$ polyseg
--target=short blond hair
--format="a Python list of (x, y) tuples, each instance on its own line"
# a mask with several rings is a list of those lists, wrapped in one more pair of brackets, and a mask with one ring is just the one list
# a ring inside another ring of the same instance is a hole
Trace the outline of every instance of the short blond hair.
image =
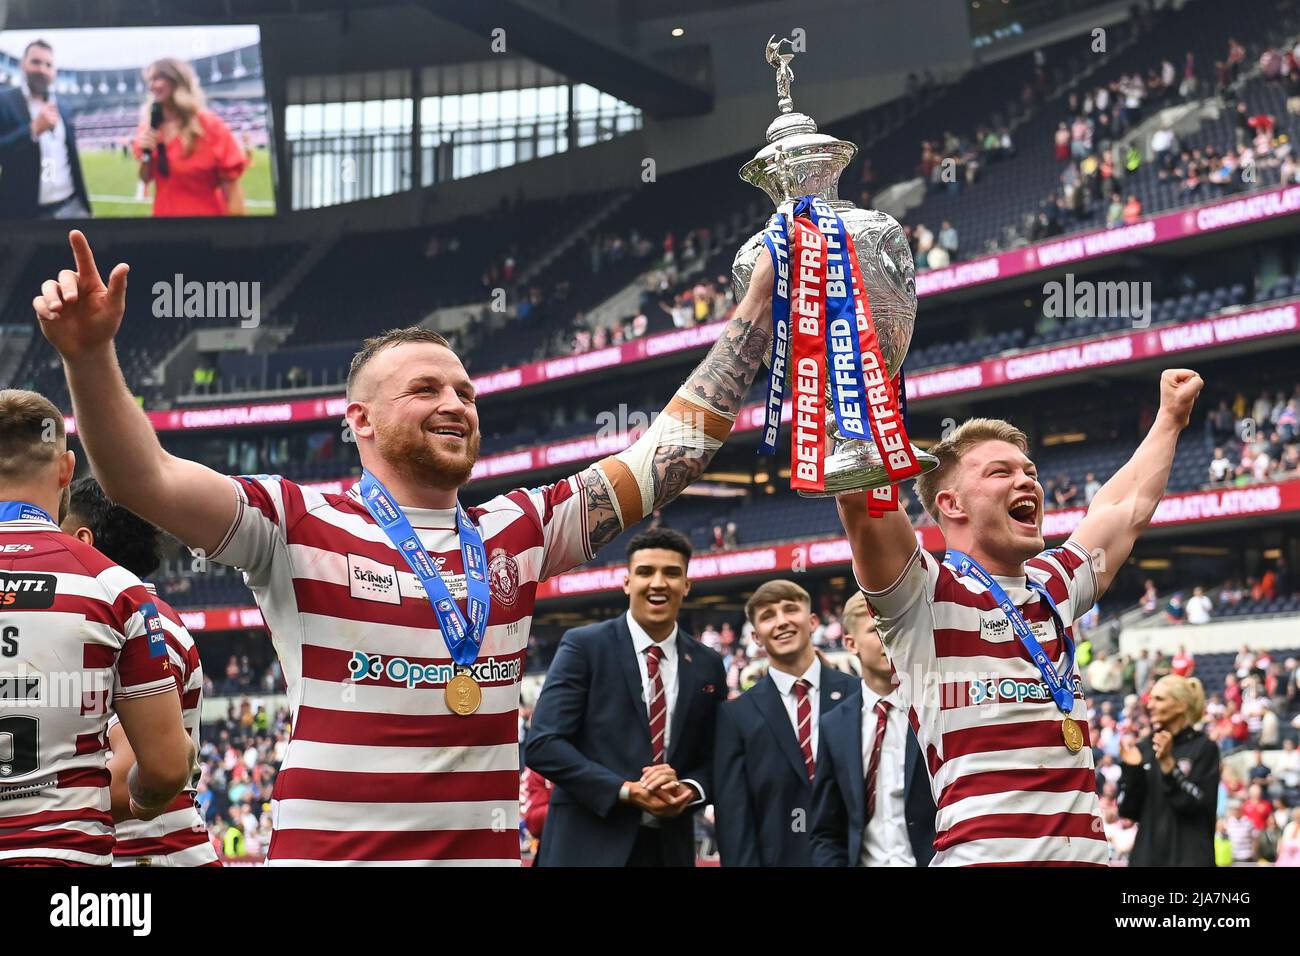
[(757, 608), (789, 600), (801, 603), (811, 609), (811, 596), (805, 589), (792, 581), (785, 579), (780, 579), (763, 583), (755, 590), (746, 603), (745, 612), (747, 619), (752, 625)]
[(864, 594), (858, 591), (851, 596), (846, 603), (841, 615), (841, 623), (845, 634), (851, 636), (864, 618), (873, 621), (875, 616)]
[(1185, 705), (1187, 726), (1195, 726), (1203, 720), (1205, 708), (1205, 693), (1202, 682), (1197, 678), (1169, 674), (1159, 680), (1156, 685), (1163, 685), (1170, 696)]
[(939, 492), (950, 485), (961, 458), (973, 447), (987, 441), (1004, 441), (1017, 446), (1023, 454), (1028, 454), (1028, 440), (1023, 432), (1004, 420), (987, 418), (972, 418), (965, 421), (940, 442), (927, 450), (940, 461), (936, 467), (917, 478), (916, 489), (922, 504), (931, 517), (938, 523), (940, 516), (935, 503)]
[(0, 482), (16, 482), (30, 478), (32, 472), (49, 465), (66, 451), (66, 435), (64, 418), (53, 403), (38, 393), (22, 390), (6, 389), (0, 391)]

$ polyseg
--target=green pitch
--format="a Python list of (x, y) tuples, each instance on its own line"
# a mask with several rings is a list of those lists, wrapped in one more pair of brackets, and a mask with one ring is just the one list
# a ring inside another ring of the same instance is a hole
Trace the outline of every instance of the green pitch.
[[(95, 218), (146, 218), (152, 216), (152, 195), (137, 201), (138, 163), (132, 158), (124, 157), (120, 150), (108, 151), (83, 151), (79, 154)], [(242, 177), (248, 215), (273, 215), (275, 211), (270, 152), (260, 148), (253, 151), (253, 165)]]

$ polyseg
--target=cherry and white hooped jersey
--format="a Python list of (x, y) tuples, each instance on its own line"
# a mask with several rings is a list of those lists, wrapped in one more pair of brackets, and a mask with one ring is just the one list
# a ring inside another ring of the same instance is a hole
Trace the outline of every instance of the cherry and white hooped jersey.
[[(882, 641), (911, 707), (909, 718), (926, 755), (937, 811), (934, 865), (1107, 865), (1108, 851), (1097, 795), (1086, 704), (1076, 666), (1068, 677), (1076, 691), (1071, 717), (1082, 731), (1085, 746), (1074, 754), (1064, 744), (1061, 712), (994, 597), (972, 578), (963, 578), (919, 547), (896, 582), (881, 593), (864, 592), (875, 612)], [(1026, 573), (1047, 587), (1067, 629), (1092, 607), (1099, 587), (1088, 551), (1072, 540), (1061, 547), (1044, 551), (1026, 563)], [(1047, 603), (1025, 586), (1025, 578), (996, 577), (1060, 673), (1066, 650), (1057, 635)]]
[(32, 862), (96, 865), (111, 864), (115, 837), (111, 815), (106, 740), (110, 709), (115, 702), (176, 691), (175, 674), (167, 650), (163, 623), (154, 599), (136, 577), (46, 519), (28, 519), (0, 522), (0, 865)]
[[(519, 691), (538, 581), (591, 559), (586, 511), (578, 475), (542, 488), (512, 491), (466, 511), (482, 533), (492, 598), (488, 626), (473, 674), (482, 689), (482, 703), (471, 716), (457, 716), (447, 705), (443, 690), (454, 668), (425, 589), (353, 490), (345, 494), (322, 494), (276, 477), (234, 477), (239, 514), (212, 559), (242, 568), (262, 611), (283, 667), (292, 711), (292, 735), (275, 786), (269, 864), (519, 865)], [(455, 510), (403, 509), (463, 613), (467, 591)]]
[[(186, 867), (193, 866), (220, 866), (220, 860), (209, 839), (205, 823), (196, 803), (196, 791), (191, 787), (182, 791), (162, 814), (149, 821), (127, 820), (117, 824), (113, 863), (117, 866), (145, 865)], [(181, 697), (183, 723), (196, 748), (200, 747), (200, 719), (202, 702), (203, 674), (199, 650), (174, 608), (156, 596), (156, 588), (146, 581), (145, 587), (153, 597), (161, 618), (169, 655)], [(109, 727), (119, 722), (114, 714)]]

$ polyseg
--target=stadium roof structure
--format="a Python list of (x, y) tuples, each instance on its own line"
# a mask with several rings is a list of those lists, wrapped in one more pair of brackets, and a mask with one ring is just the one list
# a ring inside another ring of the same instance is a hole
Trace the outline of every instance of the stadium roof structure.
[[(510, 50), (636, 106), (651, 116), (663, 118), (706, 114), (713, 109), (713, 91), (697, 77), (685, 77), (685, 65), (654, 61), (619, 42), (613, 34), (629, 32), (623, 29), (594, 32), (586, 19), (546, 5), (510, 0), (271, 0), (122, 0), (111, 3), (86, 3), (82, 0), (0, 0), (0, 29), (19, 29), (259, 23), (336, 17), (346, 33), (349, 18), (393, 11), (428, 13), (433, 41), (419, 37), (427, 62), (480, 58), (495, 29), (508, 24)], [(621, 24), (663, 14), (644, 4), (620, 4), (615, 18)], [(752, 4), (755, 0), (700, 0), (694, 8), (721, 8)], [(390, 51), (375, 46), (373, 68), (391, 67)], [(393, 43), (410, 43), (412, 38), (396, 29)]]

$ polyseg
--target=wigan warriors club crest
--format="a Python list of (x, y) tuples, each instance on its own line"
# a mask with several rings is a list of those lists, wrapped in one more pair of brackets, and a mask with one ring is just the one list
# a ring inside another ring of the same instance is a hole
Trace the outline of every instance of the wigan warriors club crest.
[(509, 606), (514, 604), (518, 595), (519, 571), (517, 563), (514, 557), (501, 548), (497, 548), (492, 553), (489, 560), (488, 577), (493, 595), (502, 605)]

